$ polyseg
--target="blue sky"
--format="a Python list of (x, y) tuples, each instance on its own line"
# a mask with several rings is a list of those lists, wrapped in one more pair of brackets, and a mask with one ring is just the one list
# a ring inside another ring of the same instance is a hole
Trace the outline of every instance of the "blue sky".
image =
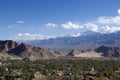
[(78, 32), (82, 33), (82, 32), (86, 31), (90, 31), (99, 32), (103, 31), (103, 33), (111, 33), (120, 30), (120, 0), (0, 0), (0, 39), (15, 39), (13, 40), (20, 39), (44, 39), (52, 37), (63, 36), (71, 33)]

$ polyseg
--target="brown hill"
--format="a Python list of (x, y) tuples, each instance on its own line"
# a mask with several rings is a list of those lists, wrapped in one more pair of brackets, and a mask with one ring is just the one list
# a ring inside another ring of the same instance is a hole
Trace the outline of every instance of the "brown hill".
[(70, 57), (74, 56), (73, 57), (80, 54), (81, 52), (78, 50), (74, 50), (76, 49), (73, 50), (66, 55), (68, 56), (72, 56)]
[(94, 58), (92, 57), (97, 58), (101, 58), (102, 56), (102, 54), (100, 53), (95, 52), (94, 50), (89, 50), (81, 51), (77, 50), (73, 50), (69, 53), (68, 54), (67, 56), (74, 57), (89, 58)]
[(73, 50), (70, 52), (69, 52), (67, 56), (76, 57), (90, 57), (88, 58), (93, 57), (99, 58), (102, 57), (112, 57), (119, 58), (120, 56), (120, 48), (119, 47), (107, 46), (101, 46), (95, 49), (85, 50), (81, 52), (82, 51), (77, 50)]
[(120, 48), (119, 47), (107, 46), (101, 46), (94, 51), (102, 53), (104, 54), (101, 56), (108, 57), (120, 57)]
[(18, 43), (15, 42), (11, 40), (7, 40), (5, 41), (0, 41), (0, 52), (6, 53), (8, 51), (16, 47), (17, 45), (18, 47)]
[(47, 59), (54, 58), (58, 57), (58, 53), (57, 52), (55, 53), (56, 52), (51, 52), (47, 49), (42, 48), (38, 47), (34, 47), (29, 45), (27, 45), (23, 43), (19, 44), (15, 42), (10, 40), (5, 40), (7, 41), (0, 41), (0, 53), (5, 53), (11, 55), (15, 55), (23, 58), (27, 58), (42, 59)]

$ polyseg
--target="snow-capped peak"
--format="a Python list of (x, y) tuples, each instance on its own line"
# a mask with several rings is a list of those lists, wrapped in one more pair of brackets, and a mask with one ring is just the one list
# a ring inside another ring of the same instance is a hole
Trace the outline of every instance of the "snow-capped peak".
[(82, 34), (79, 32), (73, 32), (75, 33), (71, 33), (67, 36), (70, 37), (78, 37)]

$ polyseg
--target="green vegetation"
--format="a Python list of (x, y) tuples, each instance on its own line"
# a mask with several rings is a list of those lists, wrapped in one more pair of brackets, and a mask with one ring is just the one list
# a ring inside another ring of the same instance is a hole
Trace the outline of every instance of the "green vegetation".
[(120, 80), (120, 61), (119, 59), (115, 60), (105, 60), (87, 59), (76, 60), (70, 59), (52, 59), (50, 60), (38, 60), (34, 61), (24, 60), (2, 60), (0, 61), (2, 64), (0, 66), (0, 80)]

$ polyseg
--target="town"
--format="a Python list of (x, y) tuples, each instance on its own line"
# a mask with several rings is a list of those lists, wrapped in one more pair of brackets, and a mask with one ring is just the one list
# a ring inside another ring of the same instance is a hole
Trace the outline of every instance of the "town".
[(93, 59), (79, 59), (81, 60), (75, 59), (57, 59), (43, 60), (39, 60), (31, 61), (27, 59), (20, 60), (4, 59), (6, 60), (2, 59), (0, 61), (0, 80), (120, 80), (120, 59), (101, 60)]

